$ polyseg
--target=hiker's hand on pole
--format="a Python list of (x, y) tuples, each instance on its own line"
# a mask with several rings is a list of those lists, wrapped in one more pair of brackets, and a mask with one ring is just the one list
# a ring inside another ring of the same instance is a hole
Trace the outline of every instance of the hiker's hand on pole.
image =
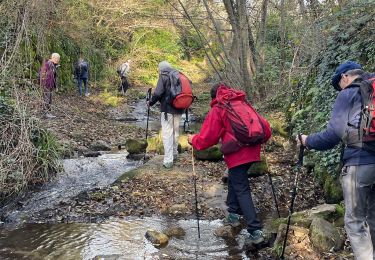
[(296, 137), (297, 146), (303, 145), (302, 146), (306, 147), (306, 140), (308, 136), (309, 135), (301, 135), (301, 140), (298, 134)]
[(191, 146), (192, 145), (192, 141), (194, 137), (194, 135), (188, 134), (187, 137), (188, 142)]

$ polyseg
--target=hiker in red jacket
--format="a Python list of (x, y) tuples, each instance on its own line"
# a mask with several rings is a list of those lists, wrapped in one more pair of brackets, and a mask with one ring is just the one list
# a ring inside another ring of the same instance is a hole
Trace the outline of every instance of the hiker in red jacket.
[[(228, 154), (224, 154), (224, 159), (228, 167), (228, 192), (226, 204), (227, 204), (229, 213), (223, 224), (234, 226), (240, 226), (240, 214), (245, 218), (249, 235), (246, 239), (246, 244), (261, 244), (264, 240), (264, 236), (261, 223), (257, 217), (251, 194), (247, 172), (252, 163), (260, 160), (261, 144), (241, 146), (239, 150)], [(245, 105), (245, 93), (231, 88), (222, 83), (213, 86), (211, 90), (211, 108), (204, 121), (199, 134), (188, 136), (188, 141), (196, 150), (202, 150), (214, 145), (221, 141), (222, 145), (232, 141), (234, 134), (225, 109), (220, 106), (226, 102), (234, 102), (239, 101)], [(264, 119), (259, 117), (264, 128), (264, 138), (263, 142), (265, 142), (270, 138), (271, 134), (269, 123)]]

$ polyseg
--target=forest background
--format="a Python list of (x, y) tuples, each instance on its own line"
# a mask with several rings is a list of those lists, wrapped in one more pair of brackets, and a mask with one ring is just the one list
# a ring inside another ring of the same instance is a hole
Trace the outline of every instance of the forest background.
[[(371, 0), (253, 0), (199, 0), (195, 1), (173, 0), (136, 0), (132, 1), (114, 0), (2, 0), (0, 4), (0, 188), (3, 197), (19, 191), (29, 184), (48, 180), (51, 173), (57, 171), (61, 148), (58, 141), (30, 112), (36, 109), (35, 103), (26, 101), (39, 94), (36, 76), (41, 63), (53, 52), (61, 54), (61, 66), (59, 70), (59, 92), (65, 93), (76, 89), (72, 80), (73, 65), (82, 52), (91, 64), (91, 82), (100, 93), (100, 99), (112, 105), (117, 105), (117, 66), (127, 59), (132, 59), (131, 80), (135, 86), (154, 86), (158, 77), (157, 63), (167, 59), (172, 65), (186, 73), (195, 84), (210, 83), (220, 79), (229, 81), (232, 86), (246, 91), (250, 100), (258, 107), (262, 107), (269, 113), (284, 112), (290, 137), (300, 132), (307, 133), (323, 129), (330, 115), (331, 106), (337, 93), (330, 85), (330, 80), (335, 68), (345, 60), (354, 60), (362, 64), (365, 70), (373, 72), (375, 67), (375, 2)], [(338, 177), (339, 147), (334, 152), (314, 153), (310, 158), (315, 164), (315, 172), (326, 187), (326, 192), (338, 197), (335, 184)]]

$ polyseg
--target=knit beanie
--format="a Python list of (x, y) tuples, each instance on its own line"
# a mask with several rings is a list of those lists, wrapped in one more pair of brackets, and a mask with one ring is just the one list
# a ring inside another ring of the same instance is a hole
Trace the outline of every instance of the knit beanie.
[(158, 68), (159, 72), (164, 70), (168, 68), (172, 68), (170, 64), (170, 63), (167, 62), (167, 61), (163, 61), (158, 64)]

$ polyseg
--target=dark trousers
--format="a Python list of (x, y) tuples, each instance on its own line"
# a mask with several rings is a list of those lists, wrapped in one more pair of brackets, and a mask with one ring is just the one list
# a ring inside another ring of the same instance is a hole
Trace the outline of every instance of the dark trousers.
[(52, 91), (51, 89), (43, 88), (42, 92), (43, 98), (43, 109), (44, 113), (49, 112), (51, 110), (52, 98)]
[(257, 217), (251, 194), (248, 176), (247, 172), (251, 164), (252, 163), (248, 163), (229, 169), (228, 174), (228, 191), (227, 200), (228, 212), (237, 214), (242, 215), (245, 219), (247, 224), (247, 228), (248, 232), (252, 232), (259, 229), (262, 229), (262, 225)]
[(127, 90), (129, 87), (129, 83), (126, 77), (121, 77), (121, 85), (119, 87), (118, 91), (122, 93), (123, 94), (125, 94)]
[[(87, 83), (88, 85), (88, 79), (86, 78), (78, 78), (77, 81), (77, 86), (79, 94), (81, 97), (84, 93), (86, 96), (87, 93), (88, 95), (88, 88)], [(82, 89), (82, 82), (84, 86), (84, 92), (83, 94)]]

